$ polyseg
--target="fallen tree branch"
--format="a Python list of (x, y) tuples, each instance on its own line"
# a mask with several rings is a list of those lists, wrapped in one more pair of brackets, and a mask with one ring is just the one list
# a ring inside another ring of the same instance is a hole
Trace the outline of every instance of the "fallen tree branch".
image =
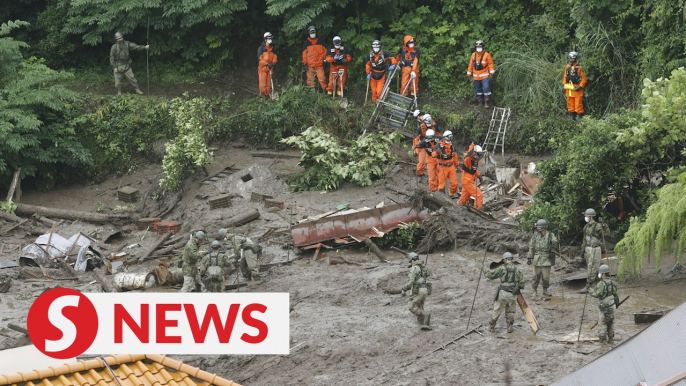
[(375, 254), (380, 261), (384, 262), (388, 262), (387, 258), (376, 245), (368, 238), (366, 238), (362, 240), (369, 248), (371, 252)]
[(133, 220), (134, 215), (125, 213), (121, 214), (104, 214), (80, 211), (51, 208), (26, 204), (17, 204), (16, 213), (28, 216), (35, 215), (53, 217), (68, 220), (79, 220), (94, 223), (106, 223), (120, 221), (129, 221)]
[(97, 280), (104, 292), (117, 292), (115, 288), (111, 285), (98, 269), (94, 270), (93, 271), (94, 275), (96, 280)]

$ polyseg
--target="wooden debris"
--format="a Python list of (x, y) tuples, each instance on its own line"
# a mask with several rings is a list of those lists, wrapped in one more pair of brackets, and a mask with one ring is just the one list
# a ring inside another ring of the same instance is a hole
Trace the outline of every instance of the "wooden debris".
[(171, 252), (175, 250), (183, 247), (188, 242), (188, 238), (183, 238), (174, 239), (172, 244), (160, 250), (153, 253), (153, 257), (158, 257), (169, 254)]
[(280, 209), (284, 209), (284, 202), (273, 199), (266, 199), (264, 200), (265, 204), (265, 208), (276, 207), (277, 207)]
[(346, 264), (353, 265), (362, 266), (363, 264), (345, 259), (344, 257), (338, 256), (332, 256), (328, 253), (325, 257), (325, 262), (327, 266), (334, 265)]
[(506, 193), (509, 195), (513, 193), (516, 189), (520, 187), (520, 182), (518, 182)]
[(126, 186), (119, 189), (117, 193), (118, 200), (129, 203), (135, 203), (140, 199), (140, 195), (139, 190), (134, 188), (130, 186)]
[(535, 334), (540, 330), (539, 325), (531, 309), (528, 305), (522, 294), (521, 293), (517, 295), (517, 302), (533, 332)]
[(172, 232), (166, 232), (166, 233), (159, 237), (158, 238), (155, 242), (148, 250), (148, 251), (136, 262), (141, 263), (147, 260), (167, 239), (171, 236)]
[(667, 313), (670, 311), (668, 310), (661, 311), (656, 311), (644, 312), (634, 313), (634, 322), (638, 324), (641, 323), (652, 323), (658, 320)]
[(16, 214), (18, 214), (31, 216), (35, 214), (67, 220), (79, 220), (94, 223), (105, 223), (121, 221), (131, 221), (134, 215), (125, 213), (115, 214), (106, 214), (78, 211), (68, 210), (25, 204), (17, 204)]
[(232, 284), (225, 284), (225, 290), (238, 289), (236, 288), (244, 287), (248, 285), (247, 283), (243, 282), (244, 283)]
[(270, 195), (266, 195), (254, 192), (251, 192), (251, 197), (250, 201), (253, 202), (263, 202), (267, 199), (271, 199), (274, 197)]
[(410, 253), (393, 246), (392, 246), (389, 248), (404, 255), (408, 255)]
[(384, 262), (388, 262), (387, 258), (382, 252), (369, 238), (364, 238), (366, 239), (361, 240), (369, 247), (371, 252), (375, 254), (380, 261)]
[(18, 325), (13, 323), (10, 323), (6, 326), (10, 329), (21, 333), (27, 336), (29, 336), (28, 331), (27, 329)]
[(232, 206), (230, 195), (226, 194), (222, 194), (209, 199), (208, 201), (210, 208), (210, 210), (213, 210), (223, 208), (227, 208)]
[[(20, 178), (21, 168), (17, 168), (15, 172), (5, 201), (10, 201), (19, 202), (21, 197)], [(15, 195), (15, 192), (17, 192), (17, 196), (16, 200), (14, 199)]]
[(243, 213), (235, 216), (227, 220), (225, 227), (235, 227), (246, 224), (259, 218), (261, 213), (256, 209), (251, 209)]
[(93, 271), (94, 275), (96, 280), (97, 280), (104, 292), (117, 292), (115, 288), (112, 285), (102, 274), (98, 269), (94, 270)]

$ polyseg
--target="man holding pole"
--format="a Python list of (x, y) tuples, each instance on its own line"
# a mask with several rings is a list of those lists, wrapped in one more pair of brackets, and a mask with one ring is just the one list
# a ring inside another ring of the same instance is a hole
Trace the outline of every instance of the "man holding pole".
[(499, 317), (504, 311), (507, 324), (507, 333), (513, 332), (513, 327), (516, 302), (517, 296), (524, 287), (525, 283), (522, 272), (512, 263), (513, 256), (509, 251), (503, 254), (502, 261), (504, 264), (492, 271), (487, 270), (485, 266), (481, 266), (481, 270), (488, 279), (494, 279), (499, 278), (501, 283), (496, 294), (493, 312), (491, 318), (489, 325), (490, 332), (495, 332), (495, 326)]
[(120, 32), (116, 32), (115, 37), (116, 43), (111, 47), (110, 54), (110, 63), (113, 68), (113, 70), (115, 81), (115, 86), (117, 89), (117, 95), (121, 95), (121, 82), (123, 76), (134, 88), (136, 93), (140, 95), (144, 95), (140, 89), (137, 81), (134, 76), (131, 66), (130, 50), (149, 50), (149, 45), (142, 46), (131, 42), (125, 41), (123, 36)]
[(422, 329), (429, 329), (430, 319), (431, 313), (424, 313), (424, 303), (426, 299), (431, 293), (431, 286), (426, 279), (432, 274), (425, 265), (425, 262), (419, 259), (419, 254), (412, 252), (407, 255), (410, 263), (410, 270), (407, 283), (402, 287), (401, 291), (404, 297), (404, 292), (411, 289), (412, 293), (408, 306), (409, 311), (416, 316), (418, 322), (422, 327)]
[(589, 295), (593, 297), (598, 298), (599, 302), (599, 339), (601, 343), (607, 342), (612, 345), (615, 335), (613, 326), (615, 317), (614, 314), (616, 309), (620, 304), (616, 285), (609, 277), (610, 270), (609, 266), (605, 264), (599, 267), (599, 272), (598, 277), (600, 281), (595, 288), (590, 290)]
[(601, 246), (605, 248), (604, 241), (605, 233), (609, 234), (609, 227), (598, 216), (598, 221), (595, 220), (597, 214), (594, 209), (590, 208), (584, 212), (586, 224), (583, 229), (582, 253), (586, 260), (587, 266), (587, 284), (581, 293), (587, 293), (589, 289), (597, 280), (598, 272), (602, 257), (602, 250)]

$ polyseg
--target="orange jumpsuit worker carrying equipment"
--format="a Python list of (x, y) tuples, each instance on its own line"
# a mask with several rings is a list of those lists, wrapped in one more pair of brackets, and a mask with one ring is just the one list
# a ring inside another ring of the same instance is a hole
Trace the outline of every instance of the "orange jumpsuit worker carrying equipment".
[(333, 37), (333, 43), (334, 47), (327, 52), (326, 59), (331, 65), (329, 75), (329, 81), (327, 91), (329, 95), (333, 95), (333, 84), (334, 74), (338, 74), (339, 70), (343, 70), (343, 74), (342, 78), (338, 79), (336, 89), (337, 95), (341, 96), (341, 89), (345, 89), (345, 83), (347, 79), (347, 71), (348, 73), (347, 63), (351, 61), (351, 56), (342, 44), (342, 39), (338, 36)]
[[(397, 62), (395, 58), (389, 53), (385, 51), (381, 51), (381, 43), (376, 39), (372, 44), (372, 50), (369, 54), (366, 61), (366, 68), (367, 78), (370, 82), (370, 87), (372, 91), (372, 101), (375, 102), (380, 97), (384, 87), (386, 79), (386, 70), (393, 71)], [(387, 62), (391, 63), (390, 67)]]
[(415, 38), (409, 35), (404, 37), (404, 45), (401, 49), (397, 58), (399, 66), (402, 68), (401, 92), (404, 97), (410, 94), (413, 96), (418, 92), (418, 84), (419, 66), (418, 61), (420, 57), (420, 52), (419, 48), (415, 46)]
[(491, 54), (485, 51), (484, 43), (482, 40), (478, 40), (475, 45), (476, 47), (476, 52), (473, 52), (470, 58), (467, 74), (467, 76), (473, 77), (476, 94), (476, 99), (479, 106), (483, 105), (486, 109), (490, 107), (489, 103), (492, 94), (489, 79), (490, 75), (495, 73), (493, 60)]
[(272, 70), (277, 61), (277, 55), (273, 53), (273, 35), (269, 32), (264, 33), (264, 41), (257, 50), (259, 83), (260, 95), (269, 98), (271, 92)]
[(483, 202), (483, 196), (481, 190), (476, 185), (476, 179), (481, 177), (480, 173), (477, 169), (478, 160), (483, 156), (483, 149), (478, 145), (471, 144), (469, 150), (466, 154), (461, 165), (462, 171), (461, 177), (462, 189), (460, 197), (457, 202), (459, 205), (464, 206), (469, 201), (470, 197), (474, 197), (476, 201), (474, 205), (476, 209), (482, 210)]
[(315, 73), (321, 86), (322, 90), (326, 89), (326, 81), (324, 67), (325, 59), (327, 54), (327, 50), (322, 43), (323, 40), (319, 37), (317, 37), (315, 26), (311, 26), (307, 28), (309, 36), (305, 40), (303, 44), (302, 61), (304, 66), (307, 67), (307, 86), (313, 89), (316, 86), (312, 79)]
[(421, 176), (425, 175), (425, 170), (427, 166), (427, 157), (426, 150), (418, 147), (420, 141), (424, 139), (426, 134), (426, 126), (423, 126), (423, 118), (425, 114), (418, 110), (413, 111), (413, 116), (417, 121), (417, 129), (413, 143), (413, 150), (416, 157), (418, 157), (418, 162), (416, 168), (416, 175)]
[(425, 133), (423, 141), (420, 141), (416, 148), (421, 149), (425, 149), (426, 157), (426, 163), (428, 178), (429, 190), (433, 192), (438, 189), (438, 179), (439, 175), (438, 162), (437, 158), (433, 154), (436, 144), (440, 138), (441, 134), (436, 127), (435, 122), (429, 114), (425, 114), (423, 117), (423, 122), (420, 127), (421, 132)]
[(566, 65), (565, 74), (562, 84), (563, 83), (565, 95), (567, 99), (567, 109), (571, 120), (574, 120), (578, 116), (580, 120), (584, 114), (583, 100), (584, 88), (587, 82), (587, 79), (582, 69), (582, 67), (578, 62), (578, 53), (573, 51), (568, 54), (569, 63)]
[(452, 145), (452, 132), (448, 130), (443, 135), (442, 139), (437, 144), (434, 149), (433, 156), (437, 159), (438, 165), (438, 191), (444, 191), (447, 179), (450, 183), (449, 196), (452, 197), (458, 191), (458, 184), (456, 166), (458, 163), (458, 156)]

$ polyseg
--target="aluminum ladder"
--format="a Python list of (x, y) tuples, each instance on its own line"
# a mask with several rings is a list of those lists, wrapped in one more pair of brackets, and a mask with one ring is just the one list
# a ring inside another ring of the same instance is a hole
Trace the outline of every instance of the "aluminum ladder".
[(488, 154), (496, 153), (498, 145), (500, 146), (502, 155), (504, 161), (504, 153), (505, 137), (509, 119), (511, 112), (510, 108), (502, 108), (494, 107), (493, 109), (492, 116), (487, 134), (482, 147)]
[(381, 95), (377, 101), (376, 106), (367, 126), (368, 127), (387, 127), (396, 131), (405, 129), (405, 128), (412, 117), (412, 113), (417, 106), (416, 93), (414, 98), (410, 98), (390, 91), (390, 87), (393, 77), (399, 73), (397, 66), (387, 78)]

